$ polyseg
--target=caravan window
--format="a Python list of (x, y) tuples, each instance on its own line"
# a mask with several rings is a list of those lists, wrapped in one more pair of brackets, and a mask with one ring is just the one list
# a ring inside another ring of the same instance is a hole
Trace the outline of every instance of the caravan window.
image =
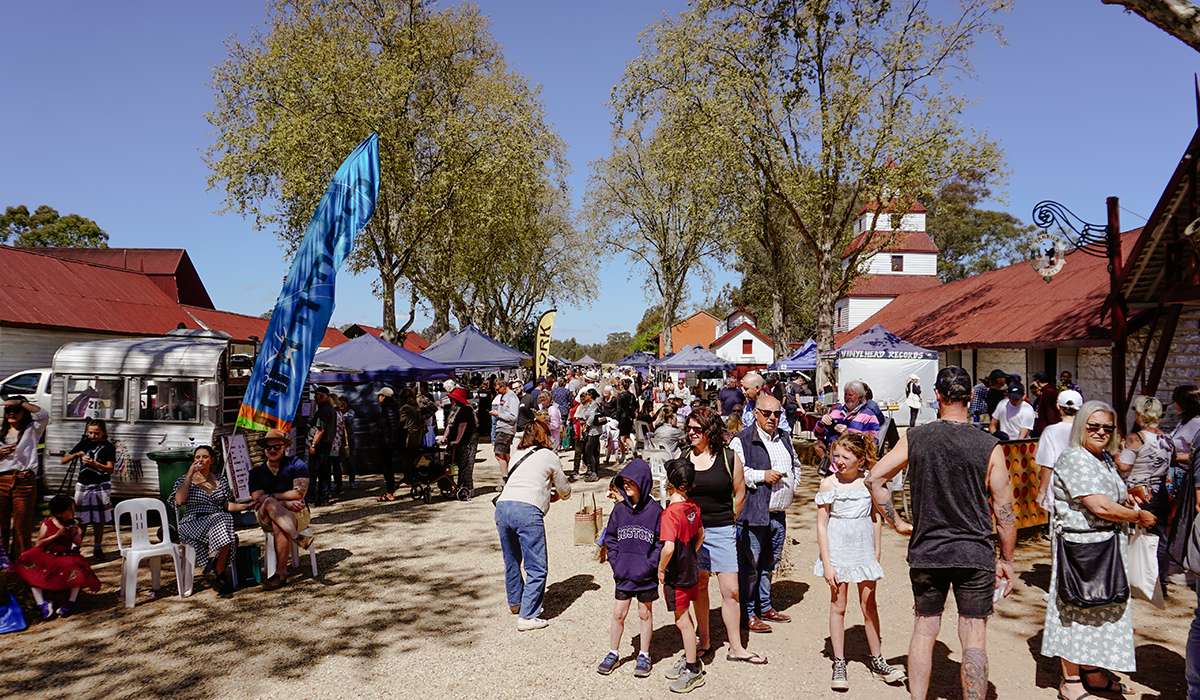
[(64, 379), (66, 392), (63, 417), (69, 419), (99, 418), (122, 421), (126, 420), (125, 379), (117, 377), (98, 377), (66, 376)]
[(197, 397), (198, 387), (198, 380), (160, 379), (142, 379), (140, 390), (140, 406), (139, 421), (150, 421), (198, 422), (199, 418)]

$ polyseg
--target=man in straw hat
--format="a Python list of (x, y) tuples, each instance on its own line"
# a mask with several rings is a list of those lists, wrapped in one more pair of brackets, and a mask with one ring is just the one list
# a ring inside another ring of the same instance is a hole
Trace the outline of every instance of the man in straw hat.
[(258, 523), (263, 530), (273, 534), (277, 565), (275, 574), (262, 583), (265, 590), (279, 589), (286, 583), (287, 569), (293, 542), (306, 549), (311, 546), (313, 538), (299, 534), (309, 526), (310, 512), (305, 499), (310, 483), (308, 466), (298, 457), (286, 457), (285, 450), (292, 442), (281, 430), (273, 429), (257, 442), (265, 453), (265, 463), (250, 470), (249, 485)]

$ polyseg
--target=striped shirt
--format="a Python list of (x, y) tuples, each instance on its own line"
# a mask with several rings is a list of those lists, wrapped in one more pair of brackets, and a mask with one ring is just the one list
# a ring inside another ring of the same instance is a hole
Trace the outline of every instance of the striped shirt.
[[(761, 428), (757, 428), (759, 437), (763, 442), (771, 461), (771, 469), (783, 473), (784, 477), (771, 486), (770, 511), (783, 511), (791, 504), (799, 475), (799, 462), (785, 446), (784, 440), (790, 440), (788, 434), (778, 429), (773, 436), (767, 435)], [(740, 438), (735, 436), (728, 446), (737, 454), (743, 465), (744, 480), (749, 484), (760, 484), (765, 481), (766, 471), (746, 467), (745, 449)]]
[(847, 425), (846, 433), (859, 433), (868, 434), (877, 439), (880, 423), (877, 417), (869, 411), (865, 410), (865, 404), (861, 404), (853, 410), (847, 411), (844, 405), (835, 406), (829, 414), (833, 422), (827, 426), (822, 422), (818, 422), (814, 429), (814, 434), (829, 443), (838, 436), (838, 432), (833, 428), (840, 424)]

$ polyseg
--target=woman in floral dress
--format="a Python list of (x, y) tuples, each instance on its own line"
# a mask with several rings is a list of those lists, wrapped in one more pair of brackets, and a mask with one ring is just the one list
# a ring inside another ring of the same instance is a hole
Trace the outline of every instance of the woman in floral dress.
[[(1118, 536), (1124, 562), (1128, 537), (1124, 529), (1112, 523), (1136, 523), (1140, 527), (1151, 527), (1156, 519), (1150, 512), (1135, 509), (1112, 458), (1121, 443), (1116, 431), (1114, 410), (1106, 403), (1094, 401), (1084, 404), (1074, 422), (1067, 448), (1054, 465), (1053, 528), (1100, 530), (1096, 532), (1062, 535), (1070, 541), (1094, 542)], [(1126, 694), (1133, 692), (1104, 671), (1136, 672), (1131, 603), (1127, 600), (1119, 604), (1084, 609), (1075, 607), (1059, 599), (1057, 591), (1058, 571), (1056, 556), (1052, 556), (1052, 572), (1042, 648), (1043, 655), (1060, 658), (1063, 674), (1059, 695), (1066, 700), (1092, 698), (1089, 691)]]

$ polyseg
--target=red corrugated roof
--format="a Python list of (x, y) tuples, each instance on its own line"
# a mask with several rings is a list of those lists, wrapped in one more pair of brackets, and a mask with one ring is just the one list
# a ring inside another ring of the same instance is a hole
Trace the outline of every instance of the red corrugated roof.
[[(419, 333), (410, 330), (407, 333), (405, 341), (401, 347), (412, 352), (420, 353), (429, 347), (431, 343), (424, 339)], [(357, 328), (366, 333), (378, 338), (382, 338), (382, 329), (362, 324), (353, 324), (352, 328)], [(351, 329), (349, 327), (346, 332), (351, 333)], [(349, 337), (357, 337), (356, 333)]]
[(881, 248), (878, 252), (893, 252), (938, 253), (939, 249), (928, 234), (922, 231), (904, 231), (893, 234), (889, 232), (876, 232), (872, 234), (865, 232), (857, 236), (846, 248), (843, 253), (843, 257), (846, 257), (866, 244), (868, 235), (872, 236), (875, 246), (881, 239), (890, 238), (889, 244)]
[(895, 297), (903, 294), (927, 290), (933, 287), (941, 286), (941, 281), (935, 276), (890, 274), (877, 274), (872, 276), (859, 279), (849, 293), (842, 296), (867, 297)]
[[(947, 350), (993, 347), (1031, 348), (1046, 347), (1105, 346), (1110, 342), (1109, 316), (1102, 325), (1099, 312), (1109, 291), (1108, 260), (1075, 251), (1068, 253), (1065, 267), (1047, 283), (1024, 260), (1004, 268), (927, 290), (901, 295), (853, 330), (835, 337), (835, 346), (839, 347), (865, 330), (878, 324), (905, 340), (925, 348)], [(1137, 229), (1121, 234), (1123, 255), (1128, 254), (1142, 230)]]
[[(228, 333), (236, 340), (248, 340), (252, 334), (261, 341), (266, 333), (269, 321), (260, 317), (183, 305), (179, 306), (211, 329)], [(349, 341), (337, 328), (327, 328), (320, 347), (330, 348)], [(187, 328), (201, 328), (194, 319), (188, 317)]]
[(749, 330), (754, 335), (769, 345), (773, 347), (773, 342), (756, 328), (746, 322), (744, 322), (723, 335), (708, 346), (711, 349), (722, 345), (743, 329)]
[(148, 276), (169, 296), (180, 303), (193, 305), (212, 309), (213, 304), (194, 266), (184, 249), (106, 248), (80, 248), (24, 247), (17, 249), (69, 260), (96, 265), (104, 265), (142, 273)]
[(162, 335), (190, 320), (180, 307), (144, 274), (105, 266), (91, 265), (0, 245), (0, 322), (21, 326), (70, 328), (130, 335)]

